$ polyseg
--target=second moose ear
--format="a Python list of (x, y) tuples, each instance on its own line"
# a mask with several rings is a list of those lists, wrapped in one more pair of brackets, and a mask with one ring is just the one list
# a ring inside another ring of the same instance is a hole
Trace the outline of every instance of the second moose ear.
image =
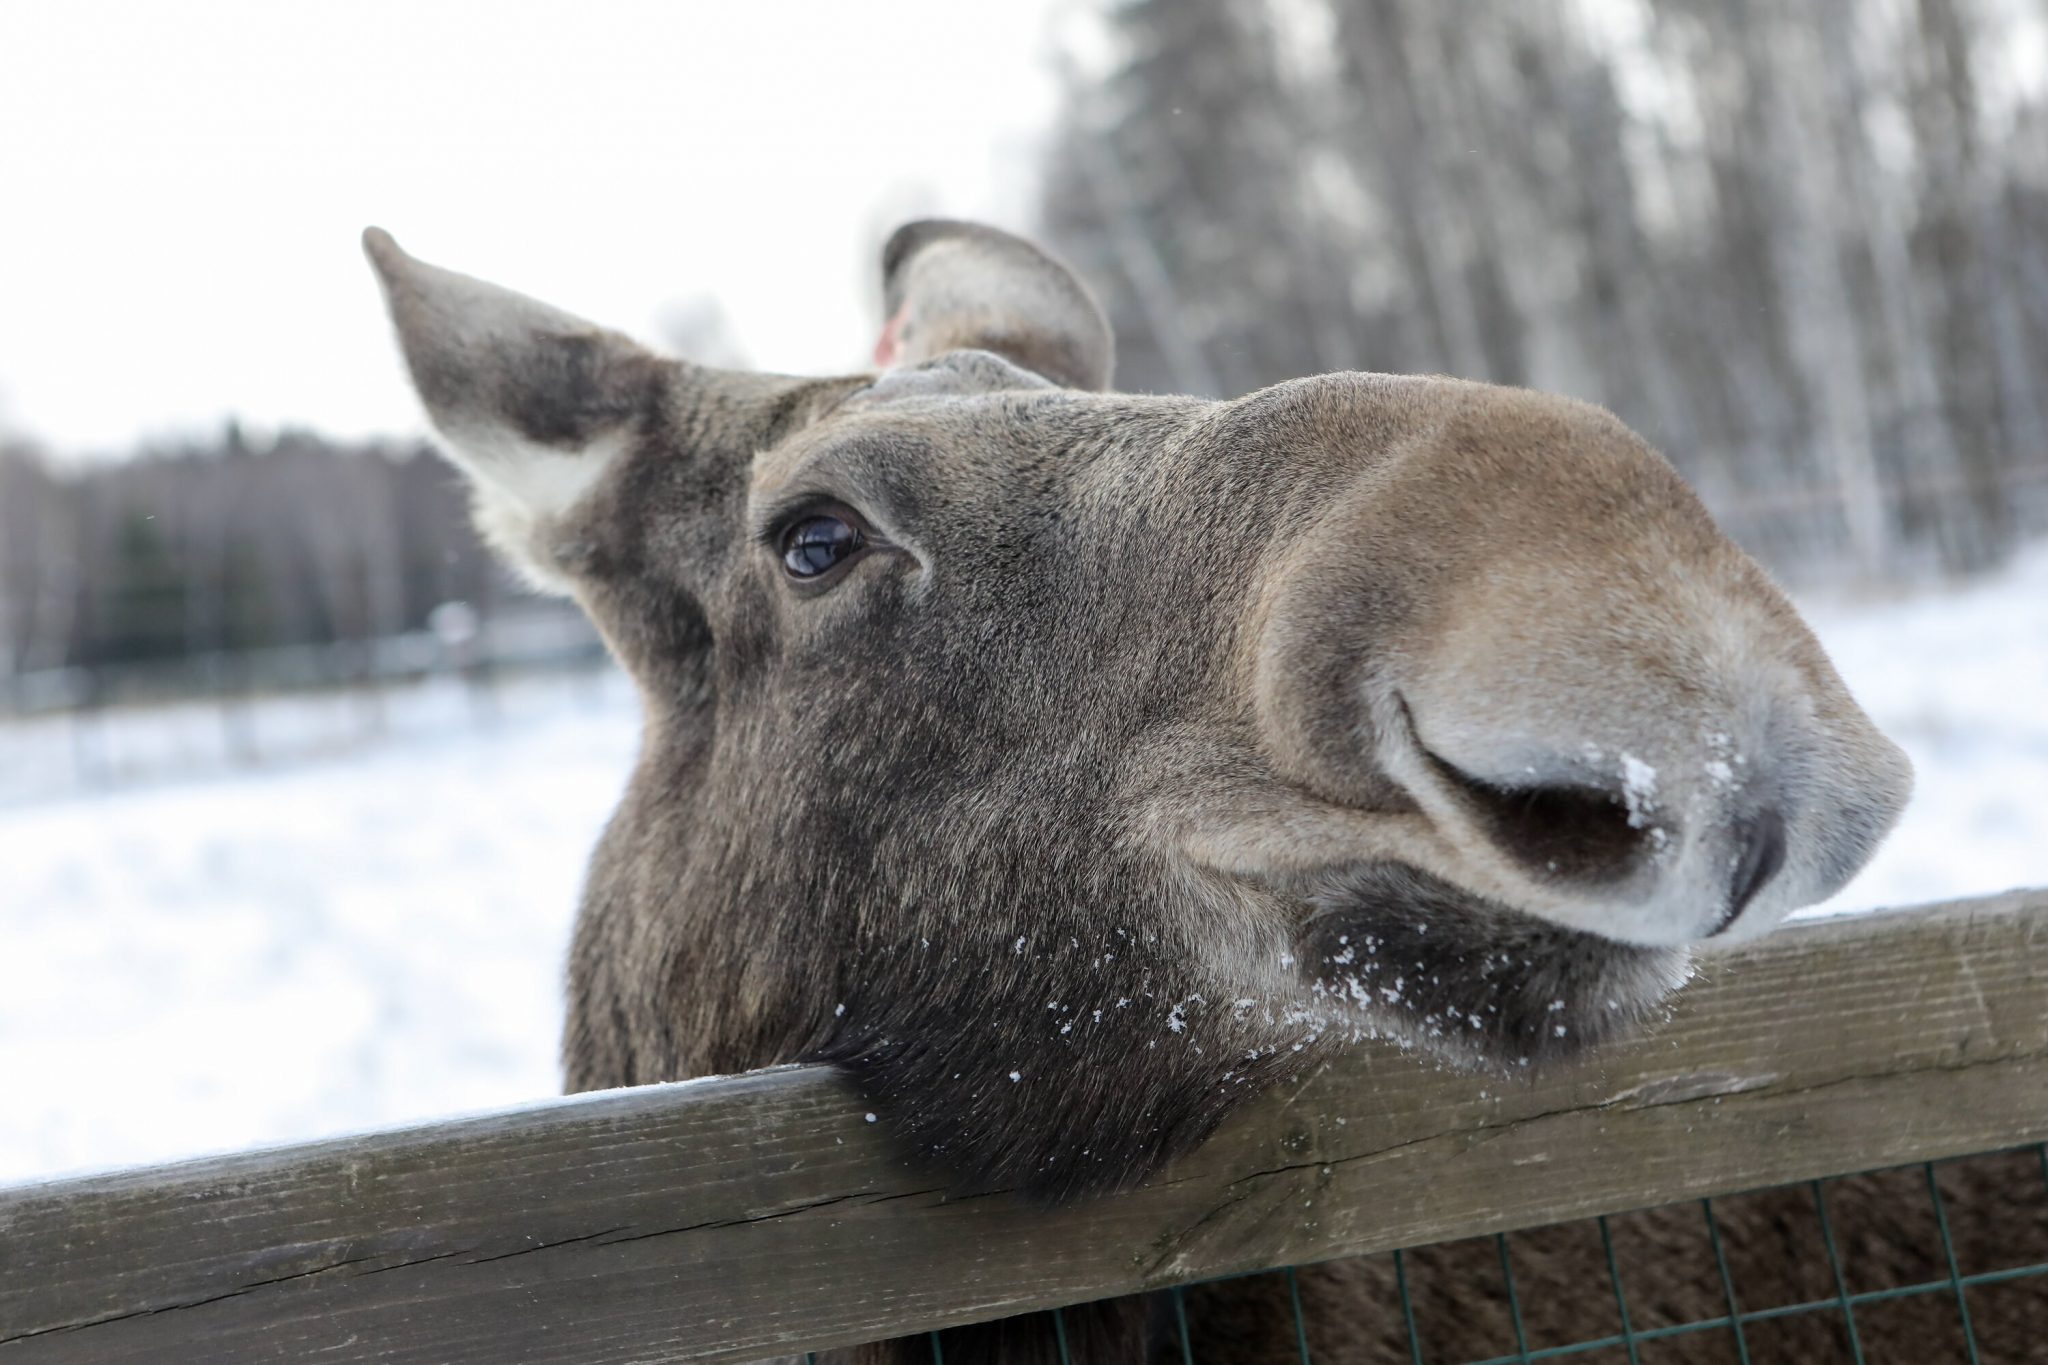
[(1068, 268), (1019, 237), (983, 225), (948, 220), (923, 220), (896, 230), (882, 256), (887, 323), (875, 351), (876, 363), (885, 367), (914, 365), (957, 349), (989, 350), (1064, 387), (1102, 391), (1110, 385), (1114, 347), (1109, 325), (1091, 293)]

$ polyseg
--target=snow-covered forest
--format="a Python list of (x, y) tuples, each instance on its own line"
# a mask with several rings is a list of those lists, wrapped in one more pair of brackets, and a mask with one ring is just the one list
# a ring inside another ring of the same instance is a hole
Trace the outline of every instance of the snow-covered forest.
[(2048, 59), (2039, 7), (2001, 0), (1283, 0), (1132, 0), (1063, 30), (1072, 97), (1050, 167), (1045, 214), (1051, 238), (1107, 292), (1125, 387), (1234, 394), (1296, 375), (1344, 369), (1447, 373), (1566, 392), (1608, 405), (1679, 463), (1738, 537), (1787, 573), (1870, 575), (1991, 565), (2048, 517), (2048, 192)]

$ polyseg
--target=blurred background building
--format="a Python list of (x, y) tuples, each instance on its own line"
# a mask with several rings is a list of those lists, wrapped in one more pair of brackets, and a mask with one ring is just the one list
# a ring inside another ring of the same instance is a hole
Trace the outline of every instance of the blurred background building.
[[(197, 0), (177, 7), (23, 4), (0, 16), (0, 244), (0, 1092), (0, 1178), (365, 1124), (550, 1091), (558, 967), (582, 858), (631, 761), (634, 709), (591, 631), (565, 603), (530, 596), (483, 556), (452, 473), (427, 452), (353, 235), (375, 217), (429, 257), (524, 288), (706, 362), (820, 371), (864, 364), (879, 241), (896, 220), (928, 211), (991, 218), (1049, 241), (1097, 287), (1118, 329), (1121, 388), (1229, 395), (1336, 368), (1436, 372), (1562, 391), (1610, 406), (1678, 463), (1732, 533), (1801, 593), (1853, 686), (1920, 763), (1922, 794), (1903, 834), (1845, 905), (2048, 881), (2048, 317), (2048, 13), (2028, 0), (1041, 0), (991, 7), (372, 5), (333, 15)], [(152, 1094), (147, 1124), (99, 1080)]]

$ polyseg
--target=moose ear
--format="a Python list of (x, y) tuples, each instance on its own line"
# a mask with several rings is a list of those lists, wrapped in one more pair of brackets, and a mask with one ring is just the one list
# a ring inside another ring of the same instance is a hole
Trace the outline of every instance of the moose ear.
[(887, 320), (874, 354), (878, 366), (914, 365), (951, 351), (971, 348), (992, 351), (1065, 387), (1099, 390), (1109, 387), (1113, 364), (1113, 341), (1108, 322), (1092, 294), (1068, 268), (1024, 240), (989, 226), (949, 220), (922, 220), (897, 229), (882, 255)]
[(546, 550), (546, 529), (594, 486), (641, 420), (657, 409), (673, 364), (619, 335), (506, 289), (413, 259), (385, 231), (372, 227), (363, 234), (364, 249), (378, 275), (416, 389), (450, 456), (472, 478), (479, 529), (536, 586), (561, 591), (569, 584)]

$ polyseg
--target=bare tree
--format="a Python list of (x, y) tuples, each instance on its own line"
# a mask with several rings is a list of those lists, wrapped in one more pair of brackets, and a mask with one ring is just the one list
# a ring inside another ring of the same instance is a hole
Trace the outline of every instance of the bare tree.
[(1604, 403), (1661, 442), (1744, 538), (1789, 570), (1832, 567), (1870, 576), (1925, 561), (1967, 570), (1998, 562), (2020, 534), (2048, 523), (2048, 498), (2020, 499), (2048, 473), (2048, 405), (2032, 378), (2048, 367), (2048, 93), (2002, 76), (1994, 118), (1979, 68), (2030, 17), (1986, 0), (1645, 0), (1622, 6), (1575, 0), (1275, 0), (1253, 6), (1133, 0), (1108, 11), (1110, 70), (1073, 86), (1072, 112), (1046, 180), (1045, 229), (1104, 287), (1135, 384), (1233, 392), (1332, 366), (1440, 371), (1571, 391)]

